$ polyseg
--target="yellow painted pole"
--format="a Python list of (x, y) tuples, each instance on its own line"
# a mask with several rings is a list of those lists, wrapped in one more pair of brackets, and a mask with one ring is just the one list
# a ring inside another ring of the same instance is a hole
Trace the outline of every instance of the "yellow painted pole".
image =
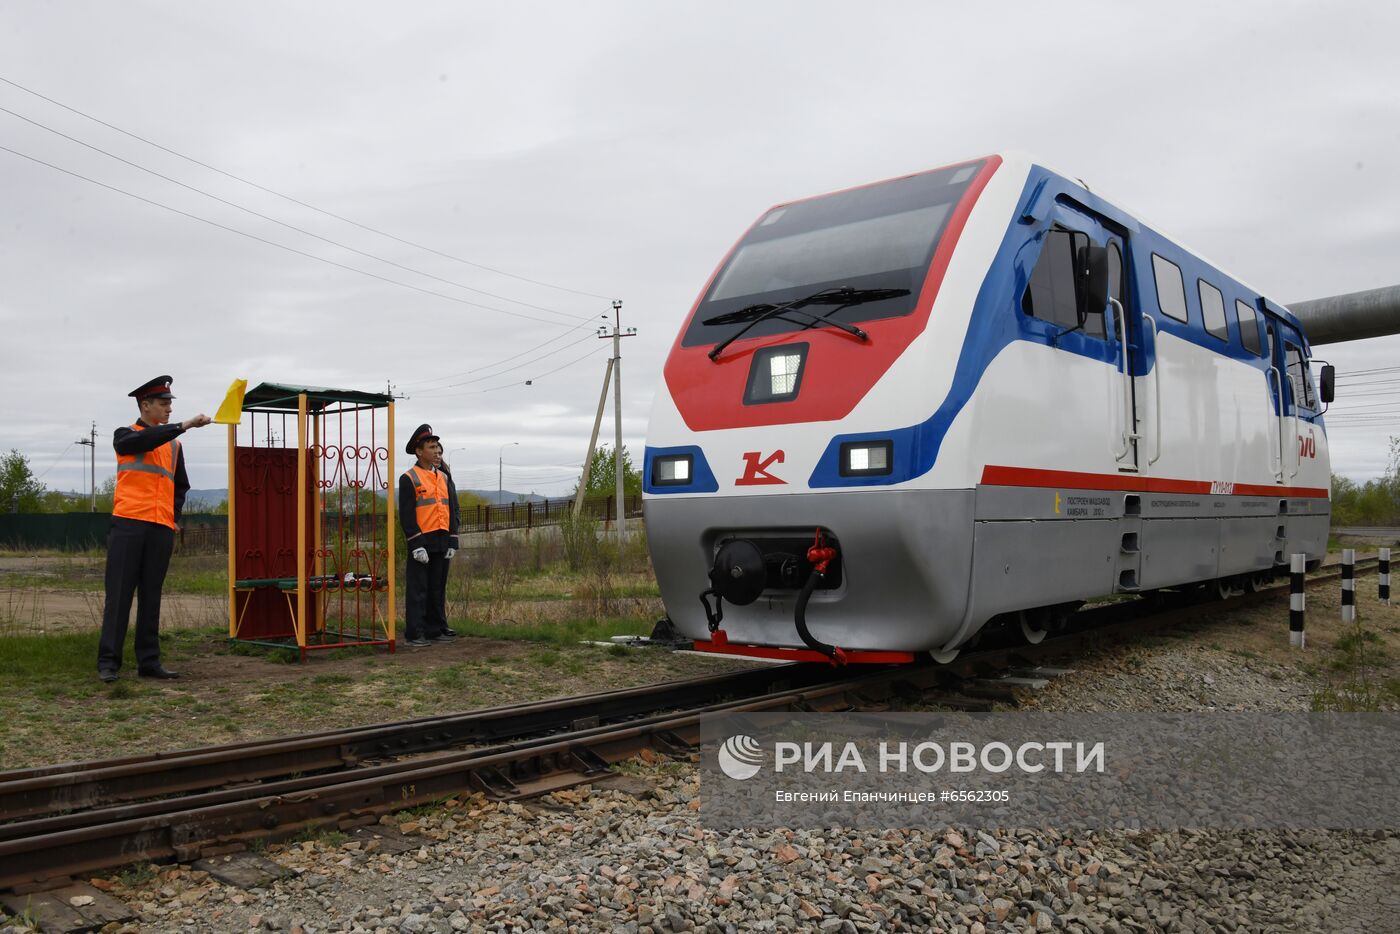
[(395, 640), (396, 584), (396, 514), (397, 476), (395, 470), (394, 405), (391, 398), (387, 408), (387, 490), (386, 501), (387, 507), (386, 524), (388, 579), (387, 604), (385, 623), (386, 637), (392, 644)]
[(238, 620), (236, 609), (237, 596), (236, 585), (236, 566), (235, 489), (236, 424), (229, 424), (228, 429), (228, 483), (227, 498), (228, 514), (227, 525), (229, 638), (237, 638)]
[[(323, 521), (321, 479), (321, 471), (323, 459), (320, 449), (321, 425), (323, 414), (319, 414), (311, 418), (312, 444), (317, 453), (310, 463), (313, 485), (313, 539), (315, 555), (313, 562), (314, 573), (318, 577), (324, 576), (323, 539)], [(315, 595), (314, 600), (316, 605), (313, 614), (317, 619), (316, 632), (323, 632), (325, 628), (323, 614), (326, 606), (325, 591), (323, 589)]]
[(306, 608), (307, 582), (306, 566), (307, 540), (305, 491), (307, 475), (307, 395), (301, 392), (298, 397), (297, 432), (297, 475), (296, 498), (297, 530), (296, 562), (297, 578), (296, 618), (295, 623), (298, 645), (304, 650), (307, 644)]

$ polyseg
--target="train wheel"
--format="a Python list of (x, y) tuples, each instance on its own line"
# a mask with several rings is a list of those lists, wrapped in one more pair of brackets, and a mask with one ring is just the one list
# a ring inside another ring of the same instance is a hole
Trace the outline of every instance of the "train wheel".
[(1243, 575), (1238, 575), (1225, 578), (1217, 579), (1211, 589), (1212, 594), (1223, 600), (1243, 595), (1250, 590), (1251, 576)]
[(1272, 582), (1272, 575), (1268, 572), (1260, 572), (1244, 577), (1244, 589), (1246, 593), (1256, 593), (1268, 587)]
[(1050, 629), (1050, 615), (1043, 611), (1031, 610), (1029, 611), (1021, 611), (1018, 615), (1021, 634), (1028, 644), (1035, 645), (1043, 641)]

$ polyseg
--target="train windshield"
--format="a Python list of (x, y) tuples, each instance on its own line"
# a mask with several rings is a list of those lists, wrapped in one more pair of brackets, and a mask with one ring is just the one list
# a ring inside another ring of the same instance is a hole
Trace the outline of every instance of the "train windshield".
[[(888, 297), (864, 300), (830, 311), (830, 320), (848, 323), (907, 315), (914, 309), (933, 256), (952, 211), (984, 164), (980, 162), (937, 170), (775, 208), (753, 227), (726, 262), (701, 302), (683, 338), (682, 346), (721, 342), (740, 327), (744, 310), (795, 302), (824, 290), (870, 290), (867, 295), (887, 293)], [(748, 330), (745, 337), (774, 335), (804, 328), (797, 315), (765, 319)]]

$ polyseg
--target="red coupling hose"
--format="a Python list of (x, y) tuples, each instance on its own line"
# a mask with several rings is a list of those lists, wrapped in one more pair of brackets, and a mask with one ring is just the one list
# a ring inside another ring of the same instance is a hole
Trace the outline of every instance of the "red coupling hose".
[(826, 656), (833, 666), (841, 667), (846, 665), (848, 661), (846, 653), (839, 647), (823, 643), (813, 637), (806, 624), (805, 613), (809, 599), (819, 581), (824, 577), (830, 563), (837, 556), (837, 548), (824, 545), (821, 529), (817, 528), (813, 542), (807, 553), (807, 559), (813, 566), (813, 570), (799, 595), (794, 614), (796, 628), (801, 639), (808, 647)]
[(807, 551), (807, 559), (814, 567), (814, 573), (824, 575), (830, 563), (837, 556), (837, 550), (833, 547), (824, 545), (821, 530), (817, 529), (815, 534), (814, 543)]

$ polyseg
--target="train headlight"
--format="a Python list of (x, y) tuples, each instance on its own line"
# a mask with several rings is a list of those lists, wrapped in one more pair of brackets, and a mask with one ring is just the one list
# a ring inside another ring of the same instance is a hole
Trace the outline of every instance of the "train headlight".
[(693, 456), (689, 454), (669, 455), (655, 457), (652, 462), (652, 484), (656, 486), (679, 486), (691, 484), (693, 476)]
[(840, 472), (842, 476), (877, 476), (890, 474), (893, 468), (892, 441), (883, 440), (879, 441), (847, 442), (842, 444), (840, 458)]
[(804, 342), (761, 349), (754, 354), (743, 401), (747, 405), (786, 401), (794, 399), (799, 391), (809, 345)]

